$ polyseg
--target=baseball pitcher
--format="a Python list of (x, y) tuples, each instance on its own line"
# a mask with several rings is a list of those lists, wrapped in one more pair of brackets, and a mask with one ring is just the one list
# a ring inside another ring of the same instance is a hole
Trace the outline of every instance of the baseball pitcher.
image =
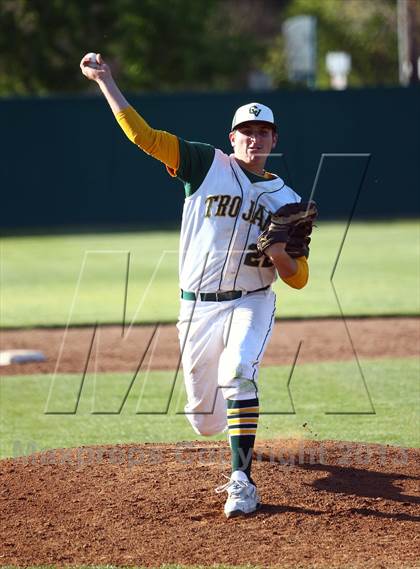
[(228, 518), (252, 513), (260, 507), (260, 498), (251, 475), (252, 455), (259, 417), (258, 370), (273, 328), (275, 313), (275, 295), (271, 287), (278, 274), (290, 287), (301, 289), (308, 281), (309, 236), (317, 214), (315, 202), (302, 203), (301, 198), (276, 175), (265, 170), (266, 159), (277, 143), (278, 134), (272, 111), (261, 103), (248, 103), (235, 111), (229, 137), (232, 153), (228, 155), (208, 144), (187, 141), (170, 133), (153, 129), (129, 104), (117, 86), (108, 66), (99, 54), (88, 54), (82, 58), (80, 65), (83, 75), (97, 83), (110, 106), (118, 123), (131, 141), (144, 151), (164, 163), (169, 174), (182, 182), (185, 191), (179, 259), (180, 309), (178, 328), (187, 397), (185, 413), (196, 433), (207, 437), (227, 430), (231, 452), (232, 473), (228, 482), (215, 490), (228, 493), (224, 511)]

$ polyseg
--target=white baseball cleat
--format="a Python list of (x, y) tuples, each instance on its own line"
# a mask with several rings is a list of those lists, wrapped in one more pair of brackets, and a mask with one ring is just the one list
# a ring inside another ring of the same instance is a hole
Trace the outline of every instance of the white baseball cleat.
[(228, 497), (224, 507), (224, 512), (227, 518), (247, 515), (256, 511), (260, 506), (260, 498), (257, 492), (256, 486), (250, 482), (247, 476), (243, 471), (238, 470), (233, 472), (228, 482), (225, 484), (216, 488), (216, 492), (220, 493), (227, 490)]

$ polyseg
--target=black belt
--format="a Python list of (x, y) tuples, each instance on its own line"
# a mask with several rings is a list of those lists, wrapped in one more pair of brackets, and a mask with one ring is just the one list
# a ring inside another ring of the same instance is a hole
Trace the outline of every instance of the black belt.
[[(199, 295), (201, 301), (211, 301), (216, 302), (233, 300), (241, 298), (244, 295), (246, 295), (261, 291), (267, 290), (271, 286), (269, 285), (252, 291), (231, 291), (210, 293), (200, 292)], [(197, 295), (193, 292), (181, 290), (181, 298), (185, 300), (189, 300), (193, 301), (197, 300)]]

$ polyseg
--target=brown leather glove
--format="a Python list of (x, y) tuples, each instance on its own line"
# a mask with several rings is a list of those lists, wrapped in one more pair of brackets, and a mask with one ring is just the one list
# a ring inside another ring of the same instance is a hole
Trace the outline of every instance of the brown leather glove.
[(292, 203), (284, 205), (272, 215), (268, 227), (260, 235), (257, 240), (257, 248), (260, 253), (265, 253), (266, 249), (275, 243), (286, 243), (285, 251), (292, 257), (295, 258), (302, 256), (309, 257), (309, 250), (310, 236), (313, 226), (318, 214), (317, 205), (313, 200), (308, 202)]

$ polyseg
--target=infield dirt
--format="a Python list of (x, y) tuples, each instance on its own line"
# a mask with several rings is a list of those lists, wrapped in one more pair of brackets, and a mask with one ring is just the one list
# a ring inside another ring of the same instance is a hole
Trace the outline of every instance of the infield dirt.
[[(215, 494), (215, 487), (224, 483), (223, 474), (229, 474), (229, 455), (227, 444), (221, 442), (109, 446), (49, 451), (26, 457), (0, 460), (0, 507), (2, 514), (2, 537), (0, 541), (0, 565), (83, 565), (158, 566), (165, 563), (192, 565), (256, 565), (261, 567), (373, 569), (419, 567), (420, 477), (420, 450), (394, 447), (329, 441), (279, 440), (264, 443), (258, 447), (253, 474), (263, 501), (263, 508), (249, 518), (228, 520), (223, 515), (224, 495)], [(299, 362), (352, 359), (355, 351), (359, 357), (418, 357), (420, 319), (351, 319), (345, 323), (335, 320), (293, 321), (277, 323), (264, 361), (265, 365), (291, 364), (300, 345)], [(146, 365), (156, 369), (168, 369), (177, 366), (179, 351), (175, 326), (146, 327), (133, 328), (122, 344), (120, 327), (105, 327), (100, 330), (101, 354), (98, 369), (102, 371), (133, 371), (154, 331), (157, 345)], [(45, 363), (9, 366), (2, 371), (6, 374), (47, 373), (54, 370), (64, 335), (63, 329), (2, 330), (2, 348), (39, 348), (49, 357)], [(78, 372), (85, 366), (94, 328), (75, 328), (68, 331), (58, 372)]]
[(21, 459), (7, 459), (0, 462), (2, 537), (0, 544), (0, 565), (81, 565), (158, 566), (165, 563), (212, 565), (216, 564), (296, 567), (397, 568), (418, 566), (418, 523), (420, 519), (420, 499), (418, 488), (420, 451), (379, 445), (359, 445), (331, 442), (277, 441), (266, 445), (257, 455), (254, 467), (254, 476), (263, 500), (263, 508), (250, 517), (227, 520), (223, 514), (224, 496), (215, 494), (214, 488), (223, 482), (222, 473), (228, 472), (228, 453), (225, 443), (97, 447), (45, 452)]
[[(52, 329), (45, 328), (1, 331), (2, 349), (40, 349), (48, 358), (44, 363), (17, 364), (8, 366), (2, 370), (4, 375), (49, 373), (55, 370), (61, 347), (62, 351), (57, 369), (58, 373), (76, 373), (84, 370), (92, 343), (92, 352), (97, 354), (95, 363), (98, 371), (134, 371), (142, 359), (153, 334), (153, 340), (143, 363), (151, 369), (176, 369), (180, 353), (176, 327), (172, 325), (138, 326), (126, 330), (123, 339), (121, 326), (102, 326), (96, 330), (92, 327), (70, 328), (66, 331), (62, 328)], [(328, 319), (277, 322), (263, 360), (263, 366), (291, 365), (299, 349), (298, 364), (322, 361), (340, 361), (354, 359), (356, 353), (359, 358), (404, 357), (418, 357), (420, 342), (420, 318), (357, 318), (348, 320)]]

